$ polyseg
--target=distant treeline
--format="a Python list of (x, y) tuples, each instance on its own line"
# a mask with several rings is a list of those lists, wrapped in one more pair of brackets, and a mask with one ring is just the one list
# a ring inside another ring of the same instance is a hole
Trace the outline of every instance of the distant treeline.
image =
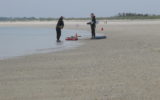
[(58, 20), (55, 18), (43, 18), (29, 17), (0, 17), (0, 21), (45, 21)]
[[(43, 18), (29, 17), (0, 17), (0, 21), (2, 22), (3, 21), (9, 21), (11, 22), (14, 21), (12, 22), (17, 21), (51, 21), (58, 20), (58, 18)], [(65, 18), (65, 20), (88, 20), (91, 18)]]
[(156, 15), (152, 14), (153, 15), (149, 14), (145, 14), (135, 13), (119, 13), (115, 16), (109, 17), (109, 19), (160, 19), (160, 15)]
[[(97, 17), (98, 20), (115, 19), (160, 19), (160, 15), (155, 15), (145, 14), (131, 13), (119, 13), (115, 16), (109, 17)], [(57, 18), (43, 18), (29, 17), (0, 17), (0, 21), (11, 21), (9, 22), (16, 21), (51, 21), (59, 19)], [(89, 20), (89, 18), (65, 18), (65, 20)]]

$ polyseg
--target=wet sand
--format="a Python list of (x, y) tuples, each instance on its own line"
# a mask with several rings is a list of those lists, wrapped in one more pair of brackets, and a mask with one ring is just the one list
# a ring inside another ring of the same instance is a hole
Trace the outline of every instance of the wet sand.
[[(97, 27), (97, 33), (99, 33), (107, 35), (107, 39), (99, 40), (83, 39), (78, 41), (84, 42), (86, 44), (79, 47), (69, 50), (62, 51), (54, 53), (36, 54), (33, 55), (4, 60), (0, 60), (0, 100), (160, 100), (160, 77), (160, 41), (160, 21), (158, 20), (142, 20), (130, 21), (124, 20), (122, 21), (108, 21), (107, 25), (103, 20)], [(65, 28), (72, 29), (90, 30), (90, 27), (85, 24), (85, 22), (74, 22), (72, 21), (67, 23)], [(51, 22), (45, 24), (41, 24), (43, 26), (49, 27), (53, 27), (53, 23)], [(103, 26), (104, 31), (100, 31)], [(34, 25), (32, 23), (28, 25)], [(41, 25), (37, 23), (36, 25)]]

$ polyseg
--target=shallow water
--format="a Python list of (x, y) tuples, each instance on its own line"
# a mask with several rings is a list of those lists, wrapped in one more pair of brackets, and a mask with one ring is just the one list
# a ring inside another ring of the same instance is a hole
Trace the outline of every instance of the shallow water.
[(77, 41), (65, 41), (65, 38), (69, 36), (75, 35), (77, 33), (83, 37), (90, 35), (89, 32), (85, 31), (75, 30), (62, 30), (62, 34), (61, 38), (62, 42), (61, 43), (57, 43), (56, 40), (56, 32), (54, 28), (38, 27), (31, 27), (11, 26), (4, 27), (0, 26), (0, 59), (3, 59), (12, 57), (21, 56), (29, 54), (45, 52), (50, 52), (62, 50), (67, 49), (73, 47), (79, 46), (81, 43)]

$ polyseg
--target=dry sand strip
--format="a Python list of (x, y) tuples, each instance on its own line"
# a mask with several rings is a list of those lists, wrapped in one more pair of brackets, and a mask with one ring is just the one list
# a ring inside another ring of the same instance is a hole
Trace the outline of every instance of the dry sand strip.
[[(109, 37), (107, 39), (99, 40), (89, 40), (91, 39), (79, 40), (86, 43), (78, 48), (54, 53), (38, 54), (0, 61), (0, 100), (160, 100), (160, 33), (160, 21), (146, 21), (142, 20), (143, 24), (138, 21), (115, 21), (117, 22), (108, 21), (107, 25), (103, 23), (96, 27), (99, 33), (102, 26), (104, 29), (103, 33)], [(82, 24), (78, 24), (78, 27), (73, 24), (66, 24), (66, 28), (75, 29), (80, 29), (89, 30), (89, 26), (86, 26)]]

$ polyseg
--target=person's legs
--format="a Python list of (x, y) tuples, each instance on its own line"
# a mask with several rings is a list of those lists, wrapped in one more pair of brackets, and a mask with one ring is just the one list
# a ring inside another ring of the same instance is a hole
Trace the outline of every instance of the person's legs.
[(93, 38), (95, 38), (95, 27), (93, 27)]
[(61, 34), (61, 28), (60, 30), (58, 40), (60, 40)]
[(92, 38), (95, 38), (95, 26), (91, 26)]
[(62, 30), (57, 28), (56, 30), (57, 32), (57, 41), (60, 41), (61, 31)]

